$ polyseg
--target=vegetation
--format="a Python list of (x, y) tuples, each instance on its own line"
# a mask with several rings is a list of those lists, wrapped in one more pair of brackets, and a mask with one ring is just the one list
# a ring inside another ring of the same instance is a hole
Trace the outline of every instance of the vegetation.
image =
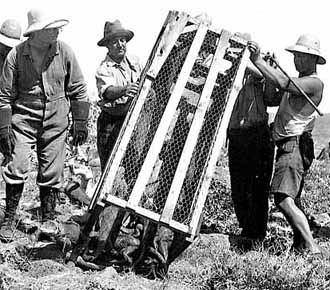
[[(300, 256), (289, 251), (292, 241), (292, 233), (286, 221), (274, 206), (271, 198), (270, 214), (268, 234), (264, 243), (254, 244), (248, 250), (238, 247), (235, 238), (239, 231), (232, 205), (226, 151), (219, 160), (211, 186), (204, 214), (203, 232), (187, 250), (170, 266), (168, 278), (164, 280), (148, 280), (142, 277), (134, 275), (130, 272), (118, 274), (111, 267), (99, 272), (83, 272), (80, 268), (70, 267), (63, 263), (63, 259), (37, 259), (31, 250), (19, 244), (0, 244), (0, 289), (123, 289), (167, 289), (171, 290), (180, 289), (199, 289), (203, 290), (224, 289), (251, 289), (298, 290), (313, 289), (317, 290), (330, 289), (330, 261), (311, 256)], [(303, 196), (303, 203), (309, 216), (324, 213), (328, 213), (330, 204), (329, 186), (330, 182), (330, 160), (315, 161), (306, 179), (305, 192)], [(313, 228), (318, 243), (326, 249), (330, 249), (329, 237), (324, 230), (322, 235), (317, 228)], [(24, 195), (26, 199), (37, 199), (37, 191), (34, 183), (29, 181)], [(322, 139), (316, 138), (316, 153), (325, 145), (329, 138), (322, 135)], [(317, 125), (316, 134), (320, 132), (326, 132), (327, 117)], [(95, 134), (91, 135), (90, 147), (95, 143)], [(35, 172), (31, 170), (31, 179), (35, 179)], [(96, 129), (91, 127), (91, 132)]]

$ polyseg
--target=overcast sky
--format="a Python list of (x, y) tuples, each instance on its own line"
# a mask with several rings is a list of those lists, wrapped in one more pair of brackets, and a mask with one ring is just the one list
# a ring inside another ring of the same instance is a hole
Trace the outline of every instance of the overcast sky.
[(124, 27), (133, 31), (136, 35), (128, 44), (128, 53), (134, 54), (140, 57), (141, 61), (145, 63), (156, 38), (169, 10), (183, 11), (193, 16), (203, 13), (208, 14), (214, 26), (231, 31), (249, 32), (254, 40), (260, 44), (263, 51), (270, 51), (276, 54), (281, 65), (289, 74), (295, 75), (292, 55), (284, 51), (285, 47), (295, 43), (301, 33), (312, 33), (317, 35), (321, 42), (321, 50), (329, 63), (323, 66), (318, 66), (318, 72), (325, 85), (324, 97), (320, 107), (323, 112), (330, 112), (330, 68), (330, 39), (328, 29), (330, 25), (330, 18), (326, 0), (279, 0), (275, 1), (259, 0), (252, 0), (248, 1), (240, 0), (223, 1), (219, 0), (167, 0), (163, 1), (149, 0), (96, 0), (92, 1), (46, 0), (28, 0), (18, 1), (2, 1), (0, 12), (0, 21), (10, 18), (15, 18), (21, 22), (24, 32), (27, 26), (27, 11), (32, 8), (39, 7), (50, 10), (61, 18), (66, 18), (71, 21), (64, 29), (60, 37), (64, 40), (74, 49), (88, 84), (89, 92), (96, 92), (94, 73), (97, 67), (106, 54), (106, 49), (97, 46), (96, 42), (102, 38), (105, 21), (112, 21), (119, 19)]

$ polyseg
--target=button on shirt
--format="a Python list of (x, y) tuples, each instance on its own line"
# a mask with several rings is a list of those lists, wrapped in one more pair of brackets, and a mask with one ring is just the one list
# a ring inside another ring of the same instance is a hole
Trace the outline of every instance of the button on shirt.
[(102, 110), (111, 114), (122, 109), (123, 105), (127, 104), (129, 99), (127, 96), (123, 96), (113, 101), (105, 100), (102, 95), (109, 86), (126, 86), (130, 82), (132, 83), (137, 82), (142, 70), (142, 68), (138, 58), (136, 56), (132, 56), (127, 55), (120, 64), (117, 63), (107, 54), (105, 58), (102, 62), (98, 68), (96, 72), (96, 83), (98, 91), (99, 96), (101, 100), (98, 103)]
[(83, 77), (82, 73), (72, 49), (66, 44), (59, 40), (50, 46), (43, 63), (41, 75), (37, 72), (33, 64), (29, 40), (20, 44), (10, 51), (4, 65), (3, 72), (0, 81), (0, 108), (9, 107), (14, 103), (22, 99), (28, 100), (41, 99), (48, 103), (65, 97), (72, 100), (78, 100), (87, 101), (87, 87)]

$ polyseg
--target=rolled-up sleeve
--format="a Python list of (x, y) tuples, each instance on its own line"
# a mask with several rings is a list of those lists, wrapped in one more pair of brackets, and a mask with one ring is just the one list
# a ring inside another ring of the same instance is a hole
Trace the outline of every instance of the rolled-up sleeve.
[(109, 70), (105, 62), (103, 62), (98, 68), (95, 75), (96, 79), (96, 84), (98, 92), (99, 97), (102, 98), (103, 98), (103, 94), (108, 87), (110, 86), (114, 86), (118, 85), (113, 71), (110, 68)]
[(83, 76), (82, 72), (75, 55), (71, 48), (68, 46), (66, 46), (67, 58), (66, 64), (67, 68), (66, 84), (65, 89), (67, 97), (68, 96), (70, 100), (76, 100), (87, 101), (87, 86)]
[(17, 94), (17, 52), (15, 48), (9, 52), (9, 53), (5, 61), (1, 75), (0, 80), (0, 109), (5, 108), (11, 108), (11, 106)]

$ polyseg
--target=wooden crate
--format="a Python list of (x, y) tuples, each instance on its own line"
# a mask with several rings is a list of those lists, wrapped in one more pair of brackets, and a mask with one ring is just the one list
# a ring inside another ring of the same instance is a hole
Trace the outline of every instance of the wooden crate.
[(170, 11), (160, 32), (142, 75), (139, 93), (130, 110), (105, 170), (101, 177), (90, 205), (90, 211), (97, 205), (112, 204), (132, 212), (192, 237), (198, 234), (203, 209), (216, 163), (226, 136), (226, 130), (234, 103), (240, 89), (249, 54), (245, 41), (233, 35), (228, 31), (215, 29), (207, 19), (194, 18), (182, 12)]

